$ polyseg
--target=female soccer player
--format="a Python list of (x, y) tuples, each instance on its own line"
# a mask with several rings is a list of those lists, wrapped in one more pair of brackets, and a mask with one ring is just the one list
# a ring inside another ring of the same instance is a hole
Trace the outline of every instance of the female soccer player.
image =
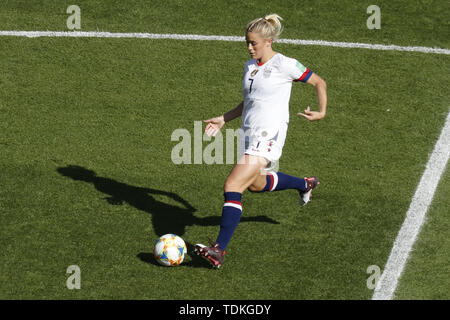
[(310, 200), (311, 191), (320, 183), (316, 177), (304, 178), (299, 178), (279, 172), (270, 171), (280, 158), (285, 140), (289, 121), (289, 104), (292, 82), (304, 82), (314, 86), (318, 97), (319, 111), (312, 111), (308, 105), (304, 113), (297, 114), (311, 121), (321, 120), (326, 115), (327, 97), (326, 84), (324, 80), (304, 66), (298, 61), (276, 52), (272, 49), (272, 44), (279, 37), (282, 27), (280, 22), (282, 18), (276, 14), (271, 14), (265, 17), (253, 20), (247, 25), (246, 34), (246, 42), (251, 59), (244, 65), (243, 87), (242, 91), (243, 101), (235, 108), (221, 116), (206, 120), (205, 132), (210, 136), (215, 136), (225, 123), (242, 115), (241, 138), (241, 147), (245, 147), (243, 154), (228, 176), (224, 186), (224, 195), (225, 199), (223, 207), (219, 234), (215, 243), (211, 243), (209, 247), (202, 244), (196, 244), (196, 252), (206, 259), (215, 267), (221, 267), (226, 248), (240, 220), (242, 209), (241, 197), (244, 191), (259, 192), (293, 189), (299, 190), (300, 204), (304, 205)]

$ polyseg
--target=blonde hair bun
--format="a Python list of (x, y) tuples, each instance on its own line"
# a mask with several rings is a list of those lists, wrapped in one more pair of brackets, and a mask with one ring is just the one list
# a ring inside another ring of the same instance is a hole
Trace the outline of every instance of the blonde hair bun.
[(282, 30), (281, 20), (284, 20), (277, 14), (273, 13), (265, 16), (264, 18), (259, 18), (252, 21), (247, 25), (246, 33), (253, 32), (260, 33), (263, 38), (277, 40), (281, 34)]

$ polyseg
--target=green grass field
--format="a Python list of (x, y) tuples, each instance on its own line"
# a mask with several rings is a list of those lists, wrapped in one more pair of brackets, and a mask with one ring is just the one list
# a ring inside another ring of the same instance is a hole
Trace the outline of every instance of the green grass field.
[[(318, 108), (313, 87), (297, 83), (292, 89), (290, 126), (279, 170), (298, 176), (317, 175), (322, 181), (310, 204), (299, 208), (296, 191), (243, 195), (244, 214), (229, 246), (223, 269), (213, 270), (193, 253), (193, 244), (217, 237), (223, 200), (223, 184), (233, 165), (227, 164), (175, 164), (171, 161), (172, 131), (182, 127), (194, 133), (194, 122), (224, 113), (241, 102), (241, 72), (248, 55), (244, 42), (125, 39), (0, 37), (0, 210), (2, 217), (0, 228), (0, 299), (370, 299), (374, 291), (366, 287), (368, 265), (384, 266), (413, 195), (449, 110), (449, 55), (277, 44), (275, 50), (296, 58), (327, 81), (329, 102), (327, 118), (313, 124), (295, 116), (308, 105)], [(444, 1), (377, 1), (382, 11), (382, 30), (367, 30), (366, 25), (368, 1), (284, 1), (207, 1), (80, 1), (83, 31), (179, 33), (242, 35), (247, 21), (273, 11), (285, 18), (283, 38), (292, 38), (424, 46), (449, 48), (449, 3)], [(449, 262), (450, 243), (448, 239), (450, 178), (447, 167), (396, 294), (399, 299), (450, 299)], [(0, 3), (0, 30), (66, 30), (66, 9), (73, 1), (7, 1)], [(164, 233), (177, 233), (188, 243), (188, 256), (179, 268), (160, 267), (152, 256), (154, 241)], [(77, 264), (81, 270), (81, 290), (68, 290), (66, 268)], [(232, 121), (225, 128), (239, 128), (239, 120)]]

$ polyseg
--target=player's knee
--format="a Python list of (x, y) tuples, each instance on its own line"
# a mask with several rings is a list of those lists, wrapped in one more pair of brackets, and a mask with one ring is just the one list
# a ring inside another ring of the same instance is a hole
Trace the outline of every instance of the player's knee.
[(224, 192), (241, 192), (242, 194), (243, 190), (242, 186), (239, 182), (228, 179), (227, 180), (224, 185)]
[(232, 189), (234, 189), (234, 185), (231, 181), (227, 180), (224, 185), (223, 188), (225, 193), (226, 192), (232, 192)]
[(254, 185), (250, 185), (247, 190), (254, 193), (261, 192), (262, 190), (263, 189), (259, 187)]

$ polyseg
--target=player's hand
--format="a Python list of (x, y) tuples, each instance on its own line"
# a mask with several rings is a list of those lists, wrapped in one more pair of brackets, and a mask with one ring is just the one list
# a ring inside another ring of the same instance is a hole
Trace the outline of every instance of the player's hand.
[(298, 115), (305, 118), (310, 121), (315, 121), (324, 118), (325, 114), (315, 111), (311, 111), (309, 105), (305, 111), (304, 109), (304, 113), (298, 113)]
[(205, 120), (203, 121), (206, 123), (207, 123), (205, 130), (205, 132), (209, 137), (213, 136), (217, 136), (216, 135), (224, 125), (225, 123), (223, 116), (219, 116), (221, 117), (216, 117), (211, 119)]

